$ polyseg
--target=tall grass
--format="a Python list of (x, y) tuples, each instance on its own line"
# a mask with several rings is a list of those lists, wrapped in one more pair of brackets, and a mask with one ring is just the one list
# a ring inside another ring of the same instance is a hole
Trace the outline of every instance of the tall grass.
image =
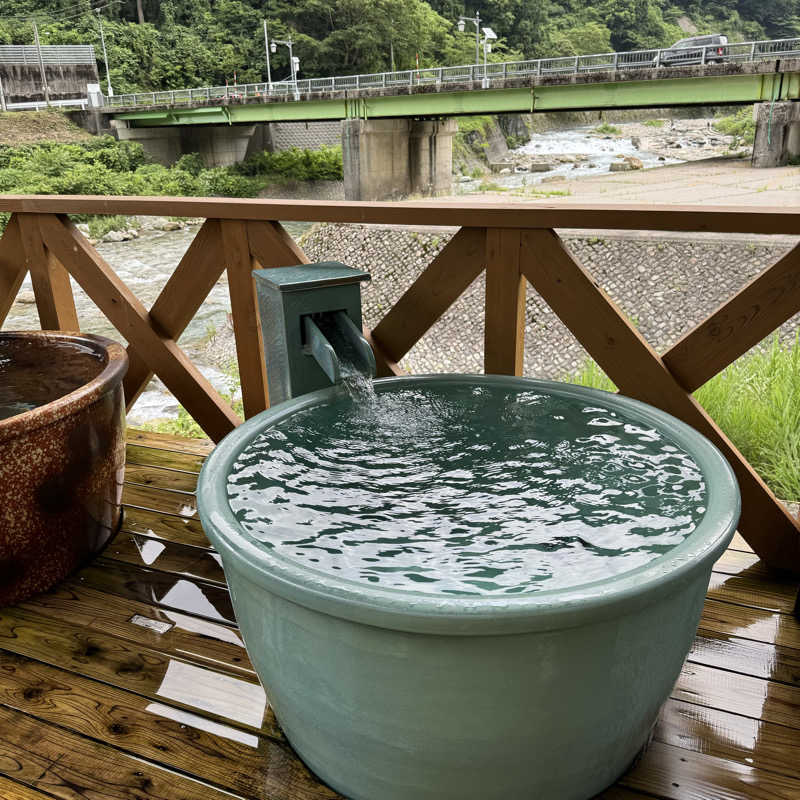
[[(766, 347), (755, 349), (739, 359), (696, 391), (696, 398), (777, 495), (787, 500), (800, 501), (800, 334), (792, 344), (782, 344), (776, 335)], [(615, 392), (617, 388), (594, 362), (589, 359), (580, 371), (566, 378), (569, 382)]]

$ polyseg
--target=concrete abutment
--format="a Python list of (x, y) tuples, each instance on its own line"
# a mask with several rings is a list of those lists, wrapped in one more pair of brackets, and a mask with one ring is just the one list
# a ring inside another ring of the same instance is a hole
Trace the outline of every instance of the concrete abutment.
[(228, 166), (241, 162), (247, 155), (250, 142), (255, 130), (256, 125), (173, 126), (145, 127), (127, 127), (115, 120), (116, 135), (120, 141), (135, 141), (141, 144), (148, 155), (156, 161), (165, 165), (171, 165), (182, 155), (188, 153), (198, 153), (208, 167)]
[(800, 102), (792, 102), (758, 103), (754, 110), (756, 128), (752, 159), (752, 167), (774, 167), (786, 165), (790, 160), (800, 158)]

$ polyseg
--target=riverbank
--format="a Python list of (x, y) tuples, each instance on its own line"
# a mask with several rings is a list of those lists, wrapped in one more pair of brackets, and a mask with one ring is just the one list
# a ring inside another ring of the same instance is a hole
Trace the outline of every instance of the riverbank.
[[(551, 202), (555, 196), (559, 203), (602, 204), (684, 204), (768, 206), (800, 206), (800, 166), (753, 169), (747, 160), (732, 158), (719, 158), (665, 166), (660, 168), (618, 173), (606, 173), (576, 177), (561, 175), (546, 184), (506, 189), (502, 187), (469, 193), (469, 201), (482, 203)], [(455, 192), (451, 196), (436, 199), (464, 202), (464, 196)]]

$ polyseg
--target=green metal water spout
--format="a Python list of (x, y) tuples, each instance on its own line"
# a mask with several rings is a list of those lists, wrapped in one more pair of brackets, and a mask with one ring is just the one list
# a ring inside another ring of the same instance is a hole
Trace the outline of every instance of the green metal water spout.
[(369, 274), (337, 262), (325, 262), (254, 271), (265, 351), (269, 353), (267, 371), (270, 405), (340, 382), (348, 368), (373, 378), (376, 373), (374, 353), (360, 331), (362, 326), (360, 283), (371, 278)]

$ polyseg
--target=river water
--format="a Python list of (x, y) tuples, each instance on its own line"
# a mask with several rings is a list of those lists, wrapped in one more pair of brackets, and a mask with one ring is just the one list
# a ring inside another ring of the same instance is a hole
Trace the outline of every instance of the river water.
[[(498, 173), (491, 176), (491, 182), (507, 189), (512, 189), (536, 185), (557, 178), (576, 178), (610, 172), (611, 162), (618, 161), (620, 156), (632, 156), (641, 160), (645, 169), (683, 162), (684, 159), (640, 149), (631, 136), (614, 136), (598, 134), (591, 125), (573, 129), (531, 134), (530, 142), (510, 152), (520, 155), (527, 156), (528, 160), (552, 162), (552, 168), (544, 172), (521, 171), (503, 175)], [(464, 180), (458, 186), (458, 193), (470, 193), (479, 191), (486, 178), (482, 177), (468, 181)], [(564, 163), (557, 163), (557, 157), (566, 157)]]

